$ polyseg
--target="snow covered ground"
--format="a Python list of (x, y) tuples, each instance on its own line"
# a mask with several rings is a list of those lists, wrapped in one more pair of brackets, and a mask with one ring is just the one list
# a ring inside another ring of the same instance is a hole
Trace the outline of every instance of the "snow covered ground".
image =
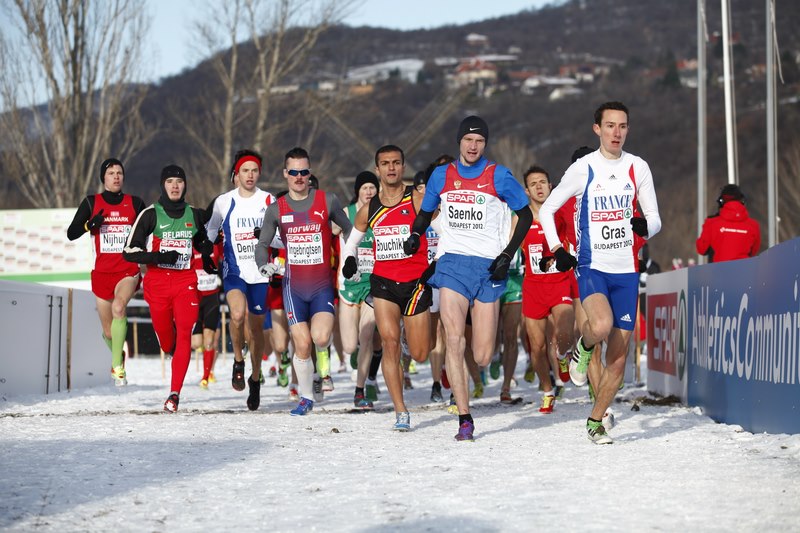
[(406, 393), (414, 430), (406, 434), (390, 431), (394, 420), (385, 386), (375, 413), (351, 413), (353, 386), (348, 374), (334, 374), (336, 389), (306, 417), (290, 417), (286, 389), (276, 387), (273, 377), (263, 389), (261, 410), (248, 412), (245, 393), (230, 388), (230, 357), (217, 363), (218, 382), (205, 392), (197, 387), (199, 375), (193, 360), (176, 415), (160, 412), (169, 389), (159, 359), (139, 358), (128, 361), (129, 387), (117, 389), (112, 384), (83, 391), (0, 400), (0, 531), (374, 531), (525, 531), (551, 529), (586, 531), (798, 531), (800, 511), (800, 436), (751, 434), (736, 426), (716, 424), (695, 408), (641, 405), (638, 411), (631, 410), (635, 399), (646, 395), (644, 389), (627, 385), (615, 407), (614, 445), (596, 446), (586, 439), (584, 425), (591, 406), (585, 389), (569, 388), (551, 416), (538, 414), (539, 393), (521, 379), (524, 363), (520, 357), (515, 394), (524, 396), (523, 404), (508, 407), (498, 403), (500, 382), (490, 382), (483, 399), (475, 400), (476, 442), (454, 442), (458, 420), (441, 406), (429, 404), (431, 377), (427, 364), (413, 378), (415, 389)]

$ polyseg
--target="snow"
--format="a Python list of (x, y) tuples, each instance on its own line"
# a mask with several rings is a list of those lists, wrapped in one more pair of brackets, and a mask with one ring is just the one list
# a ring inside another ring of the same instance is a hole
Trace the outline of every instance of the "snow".
[(333, 375), (337, 388), (306, 417), (290, 417), (287, 390), (276, 386), (272, 377), (262, 389), (261, 409), (250, 413), (245, 406), (246, 392), (235, 392), (229, 385), (231, 359), (217, 361), (218, 382), (205, 391), (196, 387), (201, 375), (192, 361), (177, 414), (161, 413), (168, 391), (169, 364), (164, 379), (158, 357), (128, 360), (129, 385), (122, 389), (109, 385), (81, 391), (2, 399), (0, 407), (0, 531), (188, 531), (213, 530), (328, 531), (525, 531), (548, 528), (584, 531), (694, 531), (797, 530), (800, 507), (800, 435), (751, 434), (736, 426), (715, 423), (694, 407), (647, 405), (645, 388), (627, 384), (614, 408), (617, 423), (612, 446), (595, 446), (585, 436), (585, 420), (591, 408), (586, 389), (569, 388), (551, 416), (538, 414), (539, 392), (521, 379), (525, 364), (521, 357), (516, 376), (521, 385), (512, 392), (525, 398), (520, 406), (499, 405), (500, 381), (491, 381), (483, 399), (474, 400), (475, 443), (454, 442), (458, 419), (430, 401), (430, 367), (421, 364), (412, 390), (406, 392), (413, 430), (405, 434), (390, 431), (394, 418), (385, 385), (375, 413), (351, 413), (353, 385), (348, 373)]

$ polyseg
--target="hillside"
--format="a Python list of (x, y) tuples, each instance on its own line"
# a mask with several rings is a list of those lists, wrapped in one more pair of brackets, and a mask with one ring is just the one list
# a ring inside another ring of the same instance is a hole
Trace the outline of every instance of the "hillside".
[[(576, 146), (598, 144), (591, 130), (592, 112), (601, 101), (622, 100), (631, 108), (631, 130), (625, 149), (648, 160), (654, 175), (665, 229), (652, 243), (652, 254), (665, 268), (673, 257), (693, 257), (696, 232), (696, 90), (690, 86), (694, 76), (691, 62), (696, 56), (696, 0), (574, 0), (568, 3), (467, 25), (406, 32), (366, 27), (335, 27), (324, 33), (302, 72), (284, 81), (285, 93), (273, 97), (264, 184), (273, 191), (281, 188), (282, 154), (299, 143), (311, 151), (313, 168), (324, 184), (349, 199), (352, 177), (370, 164), (373, 149), (390, 141), (408, 149), (408, 173), (422, 169), (440, 153), (456, 153), (455, 130), (462, 116), (478, 113), (488, 120), (491, 132), (488, 154), (520, 173), (534, 162), (547, 168), (558, 180)], [(158, 170), (167, 163), (180, 163), (195, 172), (190, 180), (218, 180), (200, 170), (207, 167), (203, 155), (174, 122), (182, 116), (196, 115), (221, 90), (208, 63), (154, 85), (142, 116), (160, 131), (151, 144), (128, 162), (128, 189), (149, 201), (156, 198)], [(748, 205), (766, 232), (766, 160), (763, 2), (733, 0), (740, 179), (749, 199)], [(708, 10), (708, 147), (709, 211), (719, 188), (726, 182), (723, 92), (718, 80), (723, 68), (716, 33), (720, 28), (719, 3), (709, 2)], [(800, 3), (779, 4), (778, 35), (786, 83), (780, 86), (779, 137), (780, 153), (799, 143), (800, 109), (797, 102), (800, 35), (793, 29), (800, 20)], [(786, 226), (800, 227), (796, 210), (783, 209), (780, 214)], [(359, 83), (348, 82), (345, 74), (357, 67), (368, 67)], [(240, 94), (239, 114), (246, 118), (252, 95)], [(189, 200), (203, 206), (211, 197), (192, 197), (193, 183), (189, 182)], [(237, 143), (246, 144), (251, 134), (244, 128)], [(242, 48), (242, 65), (253, 49)], [(388, 72), (380, 63), (396, 61)], [(219, 188), (227, 187), (226, 177), (219, 177)]]

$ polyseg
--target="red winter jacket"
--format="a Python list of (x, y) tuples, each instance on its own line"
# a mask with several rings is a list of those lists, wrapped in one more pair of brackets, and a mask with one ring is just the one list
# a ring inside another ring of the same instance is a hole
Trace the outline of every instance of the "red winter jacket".
[(759, 223), (749, 217), (746, 207), (739, 201), (732, 200), (725, 203), (721, 208), (719, 214), (710, 216), (705, 220), (700, 237), (696, 240), (696, 251), (702, 255), (709, 255), (709, 262), (717, 262), (741, 259), (757, 255), (761, 246), (760, 228)]

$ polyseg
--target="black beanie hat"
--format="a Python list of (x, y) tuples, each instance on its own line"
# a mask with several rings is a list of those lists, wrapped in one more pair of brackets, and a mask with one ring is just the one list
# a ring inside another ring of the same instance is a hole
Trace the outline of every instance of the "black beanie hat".
[(358, 174), (355, 179), (354, 190), (356, 200), (359, 194), (360, 189), (364, 184), (368, 183), (372, 183), (376, 188), (376, 190), (379, 189), (379, 182), (377, 176), (373, 173), (369, 171), (363, 171)]
[(105, 173), (109, 167), (117, 165), (121, 167), (124, 175), (125, 171), (124, 172), (124, 167), (122, 163), (119, 159), (113, 158), (109, 158), (102, 162), (100, 168), (100, 180), (101, 184), (104, 184), (104, 179)]
[(468, 134), (478, 134), (484, 137), (487, 144), (489, 140), (489, 131), (487, 123), (480, 117), (473, 115), (463, 119), (459, 126), (456, 140), (458, 144), (464, 136)]
[[(179, 166), (173, 164), (167, 166), (162, 169), (161, 174), (160, 180), (162, 192), (166, 193), (164, 186), (165, 182), (168, 178), (175, 177), (183, 179), (186, 185), (186, 176), (184, 170)], [(187, 188), (185, 186), (181, 200), (185, 197)]]
[(744, 204), (745, 202), (745, 197), (738, 185), (734, 184), (728, 184), (723, 186), (720, 192), (718, 199), (718, 203), (720, 207), (729, 201), (739, 201)]
[(428, 176), (427, 176), (425, 171), (420, 171), (415, 174), (414, 178), (413, 183), (414, 188), (418, 187), (419, 185), (426, 184)]

